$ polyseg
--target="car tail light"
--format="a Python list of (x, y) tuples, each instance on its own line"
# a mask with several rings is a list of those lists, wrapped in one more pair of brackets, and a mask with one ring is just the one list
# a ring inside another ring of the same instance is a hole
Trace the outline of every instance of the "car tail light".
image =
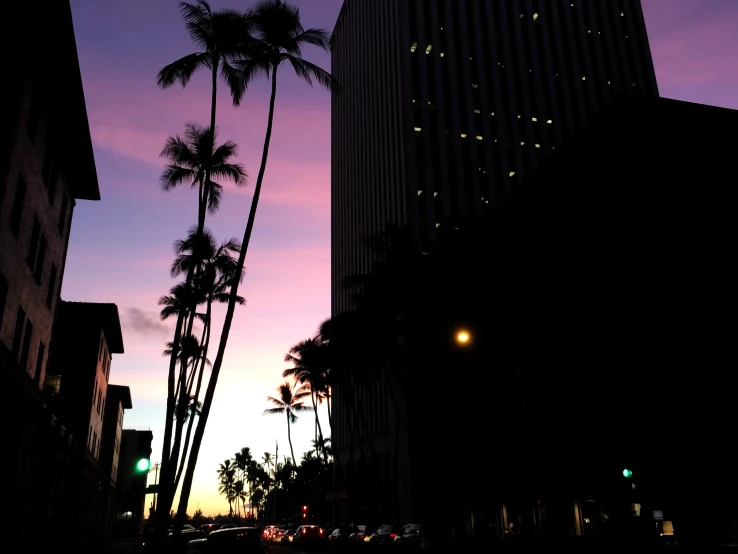
[(390, 536), (392, 538), (396, 538), (397, 535), (395, 533), (391, 533)]
[(307, 529), (303, 528), (302, 533), (305, 534), (306, 534), (306, 530)]
[(323, 533), (323, 529), (320, 529), (319, 532), (320, 535), (324, 534)]

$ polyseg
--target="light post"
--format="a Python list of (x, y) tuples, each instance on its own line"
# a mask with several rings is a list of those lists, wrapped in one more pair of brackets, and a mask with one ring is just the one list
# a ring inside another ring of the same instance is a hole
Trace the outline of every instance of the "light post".
[(148, 469), (150, 474), (151, 469), (154, 469), (155, 473), (154, 493), (153, 508), (154, 514), (156, 510), (156, 506), (158, 495), (158, 474), (159, 468), (161, 464), (157, 463), (152, 465), (154, 466)]
[(466, 346), (470, 344), (472, 338), (470, 332), (466, 330), (462, 329), (456, 333), (455, 338), (456, 342), (461, 346)]

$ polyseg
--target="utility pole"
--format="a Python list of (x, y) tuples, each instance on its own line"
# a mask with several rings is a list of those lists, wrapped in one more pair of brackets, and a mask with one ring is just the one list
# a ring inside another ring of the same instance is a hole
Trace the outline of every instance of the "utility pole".
[(159, 468), (161, 464), (160, 463), (156, 463), (155, 465), (154, 463), (155, 475), (155, 481), (154, 485), (155, 487), (154, 491), (153, 510), (155, 514), (156, 512), (156, 507), (158, 495), (158, 474)]
[(276, 473), (278, 462), (278, 441), (276, 441), (275, 446), (275, 450), (274, 473), (274, 484), (273, 488), (274, 492), (273, 503), (273, 524), (277, 525), (276, 524), (276, 513), (277, 484)]

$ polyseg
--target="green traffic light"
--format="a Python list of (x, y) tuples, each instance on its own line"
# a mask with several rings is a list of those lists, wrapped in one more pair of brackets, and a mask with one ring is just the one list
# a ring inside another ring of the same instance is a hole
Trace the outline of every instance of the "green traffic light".
[(149, 459), (144, 458), (137, 461), (136, 468), (138, 472), (145, 472), (149, 470), (151, 465)]
[(629, 478), (632, 477), (633, 473), (630, 469), (624, 469), (622, 472), (622, 473), (625, 478)]

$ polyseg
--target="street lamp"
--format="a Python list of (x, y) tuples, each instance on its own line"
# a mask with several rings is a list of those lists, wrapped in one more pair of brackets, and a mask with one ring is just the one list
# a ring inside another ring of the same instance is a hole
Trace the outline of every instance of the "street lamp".
[(471, 340), (471, 336), (469, 332), (465, 330), (459, 330), (456, 335), (456, 342), (463, 346), (468, 345)]

